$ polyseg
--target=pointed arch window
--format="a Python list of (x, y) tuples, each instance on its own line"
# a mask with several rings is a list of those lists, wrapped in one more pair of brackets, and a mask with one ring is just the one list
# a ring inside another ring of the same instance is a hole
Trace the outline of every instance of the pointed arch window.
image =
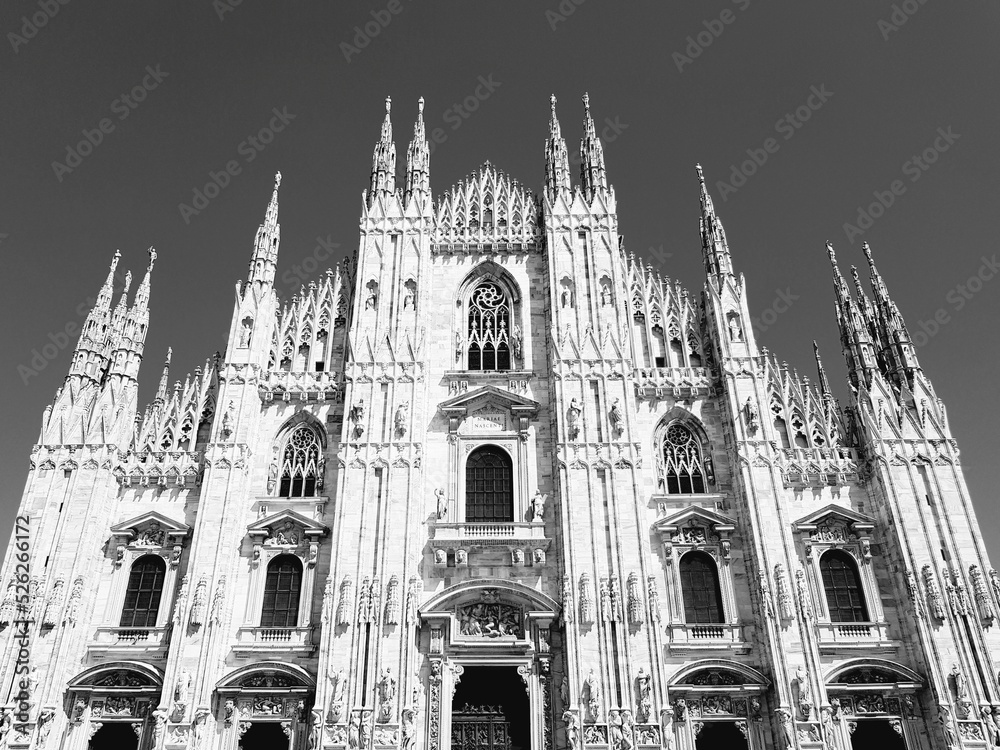
[(505, 451), (494, 446), (485, 446), (471, 453), (466, 464), (466, 522), (513, 522), (513, 475), (511, 458)]
[(820, 568), (831, 622), (868, 622), (869, 618), (857, 565), (849, 554), (841, 550), (830, 550), (820, 557)]
[(510, 339), (511, 317), (511, 306), (509, 296), (499, 285), (492, 281), (484, 281), (475, 288), (470, 297), (468, 308), (468, 350), (467, 357), (469, 370), (484, 371), (503, 371), (511, 369)]
[(120, 623), (120, 627), (155, 627), (158, 614), (166, 570), (165, 560), (155, 555), (145, 555), (135, 561), (130, 571)]
[(272, 560), (268, 566), (261, 618), (261, 628), (288, 628), (297, 626), (302, 577), (302, 562), (294, 555), (280, 555)]
[(306, 425), (299, 425), (291, 433), (286, 443), (281, 464), (279, 497), (314, 497), (318, 486), (321, 445), (315, 430)]
[(705, 474), (699, 442), (690, 429), (678, 423), (674, 423), (668, 427), (663, 437), (662, 448), (664, 479), (667, 494), (702, 494), (706, 493)]
[(685, 623), (690, 624), (717, 624), (725, 622), (722, 604), (722, 599), (717, 568), (713, 559), (706, 552), (694, 551), (686, 554), (680, 559), (679, 568), (685, 615)]

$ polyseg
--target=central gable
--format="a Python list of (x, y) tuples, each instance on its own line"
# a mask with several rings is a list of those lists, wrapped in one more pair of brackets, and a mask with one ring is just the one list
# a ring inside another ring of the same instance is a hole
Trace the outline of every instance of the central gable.
[(436, 203), (436, 249), (441, 251), (466, 244), (502, 244), (527, 245), (529, 250), (540, 240), (539, 215), (539, 201), (531, 191), (486, 161), (481, 167), (440, 196)]

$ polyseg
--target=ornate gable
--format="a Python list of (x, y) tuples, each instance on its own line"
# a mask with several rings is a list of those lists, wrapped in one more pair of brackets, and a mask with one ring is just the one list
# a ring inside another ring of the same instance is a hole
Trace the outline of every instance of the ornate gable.
[(279, 553), (284, 551), (293, 552), (308, 544), (306, 560), (310, 566), (314, 566), (318, 556), (318, 544), (320, 539), (329, 533), (329, 528), (291, 510), (284, 510), (263, 518), (248, 526), (247, 533), (254, 542), (253, 558), (254, 564), (260, 561), (262, 548), (266, 547)]
[[(530, 419), (536, 416), (539, 408), (538, 402), (503, 390), (491, 385), (487, 385), (440, 403), (438, 408), (449, 420), (449, 435), (456, 435), (463, 424), (468, 420), (468, 427), (478, 432), (489, 432), (516, 429), (525, 440)], [(513, 420), (514, 428), (510, 426), (508, 419)]]

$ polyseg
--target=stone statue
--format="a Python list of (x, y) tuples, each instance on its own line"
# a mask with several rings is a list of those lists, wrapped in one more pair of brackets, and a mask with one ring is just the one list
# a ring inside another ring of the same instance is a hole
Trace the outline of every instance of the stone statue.
[(538, 522), (543, 520), (547, 495), (540, 492), (537, 488), (531, 500), (532, 521)]
[(456, 361), (460, 360), (464, 351), (464, 339), (460, 331), (456, 331), (455, 340), (455, 355)]
[(413, 708), (406, 708), (402, 710), (401, 733), (401, 750), (414, 750), (416, 739), (415, 712)]
[(351, 714), (348, 730), (348, 746), (354, 750), (362, 747), (358, 714)]
[(598, 722), (601, 706), (601, 691), (599, 679), (595, 674), (593, 669), (590, 669), (587, 677), (584, 682), (584, 689), (587, 699), (587, 714), (589, 722)]
[(568, 429), (570, 440), (575, 440), (579, 435), (580, 431), (580, 427), (579, 423), (582, 410), (576, 397), (572, 397), (567, 411)]
[(396, 432), (399, 437), (405, 436), (407, 429), (407, 418), (409, 405), (408, 402), (402, 402), (397, 408), (394, 418), (394, 424)]
[(444, 520), (447, 515), (447, 500), (445, 496), (445, 491), (443, 488), (439, 488), (434, 491), (436, 502), (436, 514), (438, 520)]
[(615, 431), (616, 435), (620, 436), (624, 431), (625, 423), (621, 407), (619, 398), (615, 398), (609, 413), (609, 418), (612, 429)]
[(735, 316), (730, 316), (728, 323), (731, 342), (739, 342), (743, 341), (743, 335), (738, 321)]
[(520, 359), (521, 357), (522, 337), (522, 333), (519, 325), (515, 323), (512, 329), (512, 333), (511, 340), (513, 353), (515, 358)]
[(380, 704), (379, 709), (379, 720), (385, 723), (391, 719), (394, 706), (394, 702), (396, 694), (396, 680), (392, 677), (390, 668), (386, 667), (380, 680), (378, 686)]
[(938, 704), (938, 714), (937, 719), (946, 740), (946, 747), (950, 749), (959, 747), (957, 735), (952, 724), (952, 719), (949, 707), (943, 704)]
[(794, 747), (794, 732), (790, 712), (779, 707), (775, 712), (779, 724), (780, 732), (780, 747), (790, 750)]
[(636, 678), (637, 690), (637, 703), (636, 718), (641, 724), (649, 721), (652, 706), (651, 693), (650, 674), (645, 672), (644, 668), (640, 667)]

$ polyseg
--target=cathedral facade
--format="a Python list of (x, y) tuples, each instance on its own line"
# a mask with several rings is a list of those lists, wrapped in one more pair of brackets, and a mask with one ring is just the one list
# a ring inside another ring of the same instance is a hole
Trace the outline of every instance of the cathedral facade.
[(699, 168), (704, 284), (692, 293), (624, 252), (602, 150), (586, 99), (580, 182), (575, 183), (553, 98), (542, 185), (537, 193), (487, 163), (449, 190), (433, 197), (421, 102), (399, 187), (388, 99), (352, 258), (282, 302), (273, 288), (279, 248), (279, 176), (253, 245), (247, 281), (238, 284), (226, 350), (173, 386), (165, 366), (152, 404), (136, 402), (155, 253), (130, 305), (128, 282), (116, 305), (117, 254), (76, 346), (68, 376), (44, 416), (3, 572), (0, 747), (128, 750), (274, 748), (619, 750), (985, 748), (999, 745), (1000, 577), (988, 560), (943, 404), (921, 368), (905, 325), (866, 246), (870, 292), (855, 269), (849, 285), (828, 246), (851, 397), (841, 408), (816, 353), (817, 377), (801, 377), (760, 347), (750, 323), (748, 296)]

